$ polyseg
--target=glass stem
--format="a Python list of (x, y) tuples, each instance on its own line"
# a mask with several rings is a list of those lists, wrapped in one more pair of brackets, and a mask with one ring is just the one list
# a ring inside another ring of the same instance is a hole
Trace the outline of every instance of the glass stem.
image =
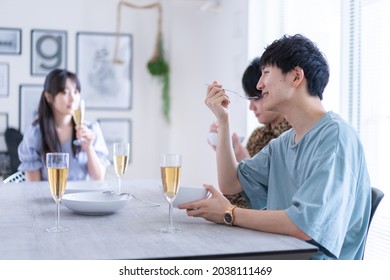
[(60, 220), (60, 209), (59, 205), (60, 203), (61, 202), (57, 201), (56, 206), (57, 213), (56, 222), (56, 228), (60, 227), (59, 226)]
[(172, 202), (170, 202), (169, 205), (169, 228), (172, 229), (173, 229), (173, 221), (172, 212), (173, 208), (172, 206)]
[(118, 178), (118, 194), (121, 194), (121, 187), (122, 181), (120, 175)]

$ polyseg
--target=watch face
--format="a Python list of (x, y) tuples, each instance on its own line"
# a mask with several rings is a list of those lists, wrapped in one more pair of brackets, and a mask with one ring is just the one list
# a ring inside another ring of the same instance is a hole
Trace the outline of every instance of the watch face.
[(232, 218), (231, 214), (227, 213), (225, 213), (224, 218), (225, 222), (229, 224), (232, 222)]

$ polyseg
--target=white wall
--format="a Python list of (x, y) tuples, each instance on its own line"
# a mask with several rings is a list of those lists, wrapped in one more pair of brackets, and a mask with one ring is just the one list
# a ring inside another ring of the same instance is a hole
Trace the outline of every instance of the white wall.
[[(164, 32), (166, 55), (170, 63), (171, 71), (171, 125), (167, 124), (163, 119), (161, 111), (161, 88), (159, 83), (150, 76), (146, 69), (146, 63), (153, 53), (156, 31), (157, 12), (153, 10), (141, 10), (125, 9), (122, 15), (122, 32), (133, 34), (133, 87), (132, 110), (120, 111), (88, 110), (86, 119), (93, 120), (99, 118), (128, 118), (132, 120), (133, 128), (133, 158), (127, 174), (127, 178), (159, 178), (158, 156), (161, 151), (179, 152), (183, 154), (183, 184), (216, 183), (215, 157), (206, 140), (210, 123), (215, 119), (203, 102), (206, 90), (205, 84), (217, 80), (233, 91), (241, 91), (241, 75), (248, 62), (247, 48), (248, 10), (247, 1), (223, 0), (219, 12), (199, 11), (200, 1), (184, 0), (163, 0), (164, 14)], [(76, 33), (80, 31), (103, 32), (115, 32), (117, 0), (70, 0), (66, 1), (52, 0), (1, 0), (0, 27), (17, 28), (22, 29), (22, 55), (0, 55), (0, 62), (8, 62), (10, 66), (10, 92), (8, 97), (0, 99), (0, 112), (7, 112), (9, 116), (9, 126), (18, 127), (19, 105), (19, 94), (18, 89), (20, 84), (43, 84), (44, 77), (30, 76), (30, 35), (32, 29), (43, 29), (66, 30), (68, 38), (68, 69), (75, 72)], [(246, 134), (246, 103), (236, 98), (232, 98), (232, 130), (242, 134)], [(148, 4), (155, 1), (130, 1), (137, 4)]]

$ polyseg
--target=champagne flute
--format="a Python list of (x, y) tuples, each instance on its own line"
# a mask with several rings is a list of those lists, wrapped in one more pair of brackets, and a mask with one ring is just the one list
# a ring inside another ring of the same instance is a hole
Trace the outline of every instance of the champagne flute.
[(178, 192), (180, 184), (180, 178), (182, 158), (180, 154), (160, 154), (160, 165), (161, 171), (162, 183), (164, 194), (166, 199), (169, 204), (169, 223), (168, 227), (161, 229), (161, 232), (168, 233), (174, 233), (179, 232), (182, 230), (173, 226), (173, 220), (172, 216), (173, 208), (172, 204)]
[(54, 227), (47, 228), (46, 231), (51, 232), (59, 232), (66, 231), (69, 229), (64, 227), (60, 226), (60, 209), (59, 205), (66, 188), (68, 174), (69, 162), (69, 153), (46, 153), (46, 163), (48, 170), (48, 180), (50, 188), (51, 193), (56, 203), (56, 222)]
[(126, 172), (128, 164), (129, 155), (129, 151), (130, 147), (129, 143), (114, 143), (113, 150), (113, 158), (115, 170), (115, 172), (117, 176), (119, 181), (118, 184), (118, 194), (121, 194), (121, 190), (122, 178), (123, 176)]
[[(84, 100), (80, 100), (80, 102), (79, 107), (74, 110), (73, 114), (73, 118), (76, 125), (77, 126), (79, 126), (83, 124), (84, 122), (85, 109)], [(83, 141), (83, 139), (77, 139), (73, 141), (73, 144), (77, 146), (80, 146)]]

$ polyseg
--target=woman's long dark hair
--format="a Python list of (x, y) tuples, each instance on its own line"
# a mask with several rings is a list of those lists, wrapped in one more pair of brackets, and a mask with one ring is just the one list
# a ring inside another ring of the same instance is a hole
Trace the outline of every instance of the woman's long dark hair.
[[(57, 94), (64, 92), (67, 78), (71, 79), (76, 85), (77, 89), (80, 93), (81, 89), (80, 82), (75, 74), (64, 69), (54, 69), (47, 76), (44, 83), (44, 88), (40, 100), (38, 110), (38, 118), (34, 120), (33, 125), (39, 124), (42, 137), (41, 155), (44, 159), (47, 153), (54, 152), (61, 152), (61, 144), (55, 129), (55, 124), (53, 112), (51, 104), (48, 103), (45, 97), (45, 92), (49, 93), (53, 101)], [(72, 143), (76, 136), (76, 126), (72, 117), (73, 134), (72, 132)], [(74, 156), (79, 152), (80, 148), (72, 144), (72, 149)]]

